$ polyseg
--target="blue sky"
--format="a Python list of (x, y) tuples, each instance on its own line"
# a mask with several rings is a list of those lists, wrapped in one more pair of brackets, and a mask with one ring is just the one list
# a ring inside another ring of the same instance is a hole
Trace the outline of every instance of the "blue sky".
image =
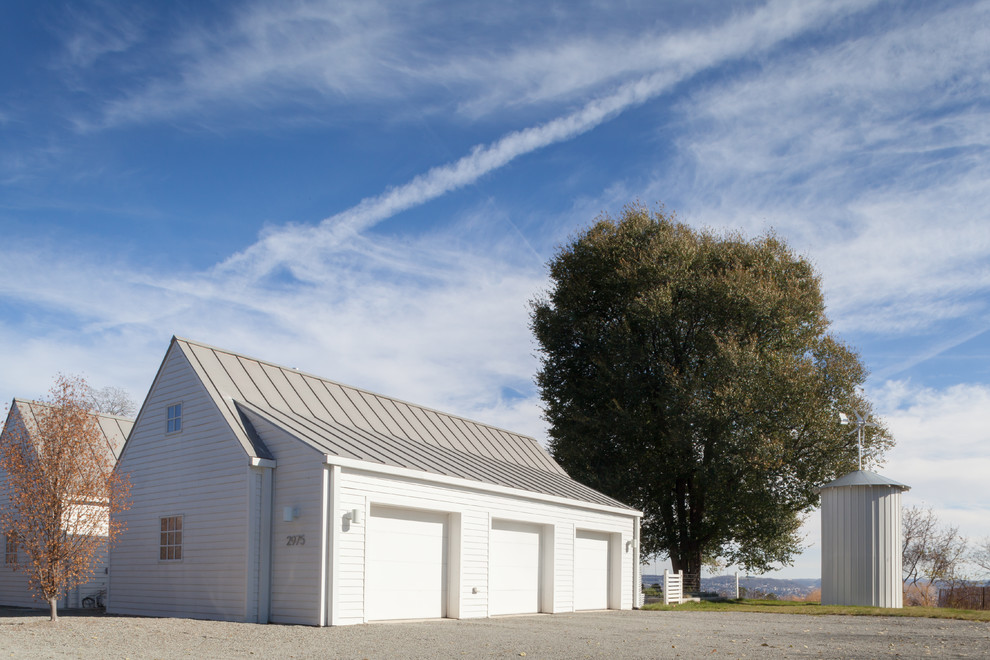
[[(867, 390), (898, 441), (880, 472), (913, 486), (904, 503), (931, 505), (970, 537), (990, 536), (990, 506), (985, 495), (990, 430), (990, 120), (990, 3), (869, 1), (460, 3), (428, 2), (106, 2), (42, 3), (13, 0), (0, 5), (0, 333), (0, 398), (42, 396), (58, 371), (85, 375), (96, 386), (117, 385), (141, 400), (174, 333), (544, 438), (526, 302), (547, 287), (545, 265), (557, 247), (604, 212), (618, 214), (626, 202), (663, 203), (691, 226), (758, 234), (772, 229), (817, 266), (836, 333), (859, 351), (872, 373)], [(818, 518), (806, 523), (810, 548), (784, 576), (818, 576)]]

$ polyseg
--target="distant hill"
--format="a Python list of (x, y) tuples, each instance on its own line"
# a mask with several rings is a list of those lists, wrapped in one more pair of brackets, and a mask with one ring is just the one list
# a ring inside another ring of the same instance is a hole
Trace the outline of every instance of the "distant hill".
[[(781, 579), (756, 576), (744, 577), (740, 576), (739, 581), (740, 589), (744, 588), (751, 593), (759, 591), (768, 594), (772, 593), (780, 598), (791, 597), (803, 598), (813, 591), (822, 587), (820, 578)], [(702, 590), (713, 592), (729, 597), (735, 597), (735, 575), (725, 575), (710, 578), (702, 578)], [(642, 575), (642, 582), (644, 586), (650, 586), (663, 583), (663, 575)]]

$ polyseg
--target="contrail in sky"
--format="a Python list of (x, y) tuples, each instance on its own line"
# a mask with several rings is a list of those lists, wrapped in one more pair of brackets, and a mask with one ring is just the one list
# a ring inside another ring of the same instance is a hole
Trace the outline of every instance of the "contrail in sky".
[(541, 124), (510, 133), (487, 145), (476, 145), (470, 153), (451, 163), (435, 167), (405, 183), (363, 200), (351, 208), (322, 220), (317, 226), (288, 225), (267, 231), (258, 242), (218, 265), (218, 272), (238, 274), (252, 278), (262, 277), (283, 265), (305, 280), (306, 264), (319, 263), (320, 257), (349, 237), (384, 220), (474, 182), (518, 157), (586, 133), (624, 111), (653, 99), (677, 83), (719, 62), (769, 49), (782, 41), (837, 15), (861, 10), (873, 2), (850, 0), (843, 2), (778, 0), (767, 4), (743, 19), (736, 18), (714, 30), (677, 35), (657, 42), (657, 52), (663, 55), (663, 70), (623, 84), (610, 94), (592, 100), (576, 111)]

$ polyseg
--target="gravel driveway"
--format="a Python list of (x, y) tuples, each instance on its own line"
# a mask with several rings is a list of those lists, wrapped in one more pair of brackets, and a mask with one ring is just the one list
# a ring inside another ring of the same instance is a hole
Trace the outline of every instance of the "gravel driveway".
[(765, 658), (990, 657), (990, 623), (892, 617), (849, 617), (743, 613), (618, 611), (510, 617), (460, 621), (448, 620), (374, 624), (324, 629), (309, 627), (86, 615), (80, 612), (67, 613), (53, 626), (41, 611), (0, 609), (0, 658), (91, 658), (357, 658), (689, 658), (706, 657)]

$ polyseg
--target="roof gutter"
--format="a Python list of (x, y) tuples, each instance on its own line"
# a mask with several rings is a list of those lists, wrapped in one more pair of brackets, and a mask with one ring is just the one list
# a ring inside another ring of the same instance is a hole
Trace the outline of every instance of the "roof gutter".
[(601, 504), (497, 485), (456, 477), (426, 472), (418, 470), (372, 463), (366, 461), (324, 454), (324, 464), (373, 473), (384, 474), (434, 483), (454, 486), (498, 494), (595, 511), (640, 518), (644, 514), (637, 510)]

